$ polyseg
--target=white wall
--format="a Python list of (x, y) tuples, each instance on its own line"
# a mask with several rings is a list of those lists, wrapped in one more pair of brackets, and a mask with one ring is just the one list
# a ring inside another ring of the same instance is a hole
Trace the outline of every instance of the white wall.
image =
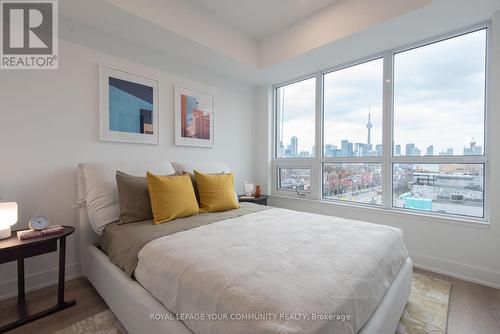
[[(254, 154), (255, 107), (256, 99), (255, 88), (214, 74), (194, 66), (159, 55), (152, 57), (153, 51), (137, 48), (128, 52), (122, 52), (130, 45), (107, 44), (112, 53), (128, 55), (133, 58), (128, 60), (64, 40), (60, 42), (59, 62), (60, 70), (0, 71), (0, 199), (7, 201), (17, 201), (20, 209), (19, 221), (13, 229), (26, 228), (30, 217), (39, 214), (48, 215), (52, 223), (77, 226), (77, 211), (71, 207), (76, 200), (76, 167), (79, 162), (138, 160), (158, 160), (187, 161), (195, 160), (224, 161), (236, 172), (236, 187), (241, 192), (244, 179), (254, 180), (255, 167)], [(99, 62), (160, 79), (159, 111), (161, 145), (151, 145), (99, 142), (98, 137), (98, 66)], [(212, 149), (180, 147), (173, 146), (174, 115), (173, 87), (175, 83), (215, 95), (215, 133), (216, 147)], [(26, 260), (27, 287), (37, 287), (56, 282), (57, 252), (33, 258)], [(0, 273), (0, 297), (16, 294), (16, 263), (1, 264)], [(80, 274), (77, 235), (68, 239), (68, 251), (66, 260), (68, 277), (74, 277)], [(152, 63), (157, 62), (158, 66), (145, 66), (136, 60)], [(98, 36), (88, 36), (89, 40), (98, 41)], [(172, 72), (157, 69), (172, 67)], [(185, 78), (178, 73), (187, 73)], [(69, 35), (68, 28), (64, 34)]]
[(273, 138), (272, 123), (272, 109), (273, 105), (272, 100), (272, 89), (268, 86), (261, 86), (257, 88), (257, 111), (256, 115), (257, 121), (257, 136), (259, 139), (259, 143), (256, 154), (256, 159), (258, 163), (256, 167), (256, 177), (257, 183), (261, 185), (262, 192), (268, 195), (271, 191), (269, 181), (271, 178), (271, 166)]
[[(492, 25), (490, 85), (488, 124), (490, 136), (490, 178), (489, 191), (490, 217), (489, 226), (483, 226), (473, 223), (450, 221), (414, 215), (344, 205), (285, 198), (276, 196), (271, 198), (271, 205), (281, 207), (354, 219), (395, 226), (403, 230), (407, 247), (416, 265), (424, 268), (500, 288), (500, 208), (498, 204), (500, 197), (500, 144), (500, 95), (496, 92), (500, 91), (500, 11), (494, 14)], [(263, 86), (258, 89), (259, 126), (265, 128), (263, 122), (267, 122), (268, 126), (262, 133), (271, 138), (270, 117), (263, 116), (269, 113), (268, 102), (272, 97), (268, 87)], [(268, 173), (269, 163), (261, 163), (257, 169), (258, 180), (267, 189), (272, 186)], [(264, 157), (270, 155), (271, 146), (262, 144), (259, 156)]]

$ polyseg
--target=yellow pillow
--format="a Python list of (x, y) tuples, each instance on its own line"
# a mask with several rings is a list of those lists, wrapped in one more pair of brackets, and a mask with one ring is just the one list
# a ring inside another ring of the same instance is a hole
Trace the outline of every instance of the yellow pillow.
[(159, 224), (167, 222), (177, 218), (186, 217), (199, 213), (199, 207), (195, 195), (191, 180), (189, 175), (173, 176), (158, 176), (148, 172), (147, 175), (147, 181), (154, 221), (154, 224)]
[(202, 174), (196, 171), (194, 171), (197, 188), (199, 194), (200, 206), (200, 211), (205, 212), (219, 212), (239, 208), (239, 205), (237, 199), (234, 194), (234, 186), (233, 175), (232, 173), (222, 174)]

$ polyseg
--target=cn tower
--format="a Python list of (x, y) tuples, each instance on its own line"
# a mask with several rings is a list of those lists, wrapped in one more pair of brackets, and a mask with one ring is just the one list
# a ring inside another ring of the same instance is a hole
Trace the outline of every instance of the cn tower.
[(368, 123), (367, 122), (366, 127), (368, 130), (367, 144), (370, 145), (371, 145), (371, 130), (373, 126), (371, 122), (371, 106), (369, 106)]

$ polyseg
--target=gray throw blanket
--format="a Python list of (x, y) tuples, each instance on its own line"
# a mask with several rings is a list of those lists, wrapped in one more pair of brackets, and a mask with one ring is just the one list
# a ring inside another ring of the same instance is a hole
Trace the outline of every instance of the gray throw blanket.
[(251, 213), (262, 211), (268, 209), (268, 207), (247, 203), (240, 203), (240, 208), (223, 212), (213, 213), (202, 213), (189, 217), (177, 219), (169, 222), (157, 225), (153, 224), (152, 220), (148, 220), (135, 223), (122, 224), (112, 223), (105, 228), (103, 235), (100, 240), (100, 244), (102, 251), (106, 253), (112, 262), (124, 270), (127, 275), (131, 277), (137, 265), (138, 258), (138, 254), (143, 247), (150, 242), (156, 239), (183, 231), (224, 220), (235, 218)]

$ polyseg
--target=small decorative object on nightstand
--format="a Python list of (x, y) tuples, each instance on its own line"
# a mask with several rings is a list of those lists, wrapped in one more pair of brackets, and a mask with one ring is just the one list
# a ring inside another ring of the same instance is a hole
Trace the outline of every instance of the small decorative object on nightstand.
[(35, 216), (30, 220), (29, 225), (30, 228), (37, 231), (45, 229), (49, 224), (49, 218), (45, 216)]
[[(17, 236), (17, 231), (13, 231), (8, 238), (0, 241), (0, 264), (13, 261), (17, 261), (18, 273), (18, 301), (19, 319), (9, 324), (3, 325), (0, 329), (0, 333), (8, 331), (27, 323), (70, 307), (76, 304), (76, 300), (68, 301), (64, 300), (65, 262), (66, 237), (73, 233), (75, 229), (70, 226), (63, 226), (64, 230), (62, 234), (44, 236), (39, 238), (27, 240), (19, 240)], [(59, 239), (59, 268), (58, 289), (57, 302), (55, 306), (40, 312), (33, 314), (27, 314), (26, 308), (25, 295), (24, 259), (30, 257), (52, 252), (57, 251), (57, 242)]]
[(238, 198), (239, 202), (247, 202), (254, 203), (260, 205), (267, 205), (268, 200), (269, 196), (267, 195), (261, 195), (260, 197), (256, 198), (252, 196), (239, 195)]
[(246, 181), (244, 183), (244, 188), (245, 196), (249, 196), (248, 197), (252, 196), (254, 189), (254, 184)]
[(256, 185), (255, 187), (255, 191), (254, 196), (255, 198), (259, 198), (261, 195), (261, 189), (260, 185)]

